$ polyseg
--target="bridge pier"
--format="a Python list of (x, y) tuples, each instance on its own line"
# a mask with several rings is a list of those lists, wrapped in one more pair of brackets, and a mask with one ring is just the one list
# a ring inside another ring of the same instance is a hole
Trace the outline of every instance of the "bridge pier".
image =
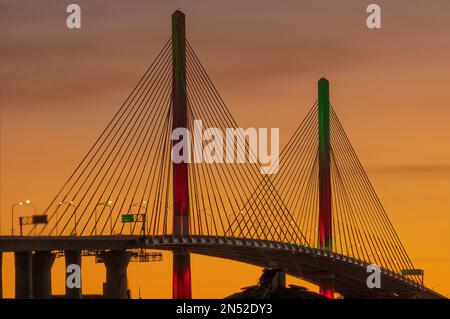
[(80, 250), (68, 250), (64, 252), (65, 257), (66, 277), (65, 294), (67, 299), (81, 299), (82, 295), (82, 287), (78, 288), (74, 287), (75, 288), (69, 288), (67, 284), (67, 280), (70, 273), (67, 273), (67, 267), (72, 264), (75, 264), (79, 266), (80, 270), (80, 284), (82, 284), (81, 276), (82, 258), (82, 251)]
[(4, 253), (0, 252), (0, 299), (3, 299), (2, 278), (2, 254)]
[(333, 277), (333, 273), (329, 272), (325, 272), (319, 275), (319, 282), (320, 290), (319, 292), (321, 295), (330, 299), (334, 299), (334, 288)]
[(33, 297), (32, 264), (33, 256), (31, 251), (22, 251), (14, 253), (15, 265), (15, 299), (25, 299)]
[(189, 251), (181, 249), (173, 251), (173, 272), (172, 287), (173, 299), (189, 299), (192, 297), (191, 286), (191, 277), (190, 256)]
[(126, 251), (117, 250), (113, 250), (104, 253), (103, 258), (106, 269), (106, 282), (104, 285), (104, 298), (121, 299), (125, 299), (128, 297), (127, 292), (127, 267), (131, 257), (133, 253)]
[(52, 294), (51, 289), (51, 270), (55, 259), (55, 255), (49, 251), (37, 251), (33, 254), (32, 263), (32, 276), (33, 298), (40, 299), (50, 299)]

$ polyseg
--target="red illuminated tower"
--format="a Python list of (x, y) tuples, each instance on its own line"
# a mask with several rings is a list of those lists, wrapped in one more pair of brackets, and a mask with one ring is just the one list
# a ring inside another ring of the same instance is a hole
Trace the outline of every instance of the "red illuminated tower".
[[(330, 166), (330, 114), (329, 91), (329, 82), (326, 78), (321, 78), (318, 83), (318, 118), (319, 140), (319, 224), (318, 228), (319, 236), (319, 248), (332, 251), (332, 202)], [(331, 273), (321, 274), (320, 283), (320, 293), (329, 298), (333, 298), (333, 279)]]
[[(177, 10), (172, 14), (172, 61), (173, 65), (172, 92), (172, 129), (183, 128), (187, 128), (187, 109), (186, 86), (186, 67), (185, 16), (181, 11)], [(188, 163), (183, 162), (177, 163), (173, 162), (173, 236), (184, 236), (189, 234), (189, 198), (188, 175)], [(190, 257), (189, 252), (185, 250), (175, 250), (173, 254), (173, 299), (186, 299), (192, 297), (191, 282)]]

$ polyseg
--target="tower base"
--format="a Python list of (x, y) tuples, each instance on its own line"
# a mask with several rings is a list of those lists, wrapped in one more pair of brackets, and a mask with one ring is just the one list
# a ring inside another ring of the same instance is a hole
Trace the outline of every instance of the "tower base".
[(185, 250), (178, 250), (173, 252), (173, 286), (172, 291), (173, 295), (173, 299), (192, 299), (191, 279), (190, 256), (189, 252)]

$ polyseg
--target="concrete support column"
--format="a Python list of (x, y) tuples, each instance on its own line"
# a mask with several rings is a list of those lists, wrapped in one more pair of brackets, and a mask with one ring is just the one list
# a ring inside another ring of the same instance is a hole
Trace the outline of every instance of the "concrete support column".
[(32, 266), (32, 251), (23, 251), (14, 253), (15, 263), (15, 298), (17, 299), (32, 298), (33, 296)]
[(319, 275), (319, 293), (323, 296), (324, 296), (330, 299), (334, 299), (334, 285), (333, 281), (334, 278), (333, 273), (329, 272), (324, 272)]
[(33, 294), (33, 298), (42, 299), (50, 299), (52, 294), (51, 287), (51, 270), (55, 259), (55, 255), (49, 251), (38, 251), (33, 254), (32, 269)]
[[(66, 298), (71, 299), (80, 299), (82, 296), (82, 289), (81, 285), (82, 281), (81, 275), (82, 259), (82, 250), (72, 250), (70, 251), (65, 251), (65, 259), (66, 273), (65, 290)], [(67, 284), (67, 280), (69, 276), (73, 276), (75, 275), (79, 275), (80, 288), (76, 288), (78, 287), (69, 288)], [(78, 265), (79, 269), (79, 274), (72, 273), (78, 270), (74, 269), (68, 272), (68, 265)]]
[(4, 298), (3, 297), (2, 276), (2, 252), (0, 252), (0, 299)]
[(127, 267), (131, 257), (133, 253), (126, 251), (113, 250), (104, 253), (103, 258), (105, 264), (106, 270), (106, 282), (104, 286), (104, 298), (125, 299), (128, 297), (127, 290)]

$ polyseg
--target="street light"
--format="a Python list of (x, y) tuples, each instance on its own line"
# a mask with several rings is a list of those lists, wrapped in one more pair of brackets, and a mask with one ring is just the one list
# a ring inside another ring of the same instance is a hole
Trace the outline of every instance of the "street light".
[(108, 207), (109, 211), (110, 229), (112, 235), (112, 202), (113, 201), (109, 200), (106, 202), (98, 203), (95, 208), (94, 213), (94, 217), (95, 221), (94, 232), (96, 236), (97, 234), (97, 208), (100, 206), (104, 206)]
[[(122, 222), (130, 222), (130, 233), (131, 235), (133, 231), (133, 226), (131, 222), (140, 222), (142, 223), (141, 232), (145, 236), (146, 215), (147, 211), (147, 205), (146, 201), (141, 201), (143, 202), (136, 202), (131, 205), (129, 209), (127, 214), (123, 215), (122, 216)], [(134, 206), (139, 206), (137, 214), (132, 214), (133, 207), (136, 207)], [(140, 214), (140, 209), (142, 208), (146, 209), (144, 214)]]
[(29, 205), (33, 207), (34, 209), (35, 214), (37, 213), (37, 209), (36, 205), (32, 204), (30, 200), (28, 199), (24, 201), (20, 201), (12, 204), (11, 214), (12, 218), (11, 223), (12, 227), (11, 228), (11, 235), (14, 236), (14, 208), (17, 206)]
[[(77, 206), (75, 205), (73, 201), (63, 202), (62, 201), (58, 203), (58, 206), (61, 206), (66, 205), (75, 208), (74, 214), (75, 224), (74, 233), (72, 233), (72, 235), (76, 235), (77, 231), (76, 229), (77, 225), (77, 221), (76, 210)], [(56, 224), (55, 228), (57, 234), (58, 232), (57, 228), (58, 222), (58, 220), (57, 209), (55, 214), (56, 218)]]
[[(146, 223), (147, 205), (146, 201), (142, 201), (141, 203), (136, 202), (131, 206), (138, 206), (137, 220), (135, 221), (139, 221), (139, 216), (141, 216), (142, 217), (141, 222), (142, 223), (141, 228), (141, 233), (145, 236)], [(140, 214), (141, 207), (145, 209), (145, 213), (144, 214)], [(130, 235), (132, 232), (131, 223), (130, 226)]]

